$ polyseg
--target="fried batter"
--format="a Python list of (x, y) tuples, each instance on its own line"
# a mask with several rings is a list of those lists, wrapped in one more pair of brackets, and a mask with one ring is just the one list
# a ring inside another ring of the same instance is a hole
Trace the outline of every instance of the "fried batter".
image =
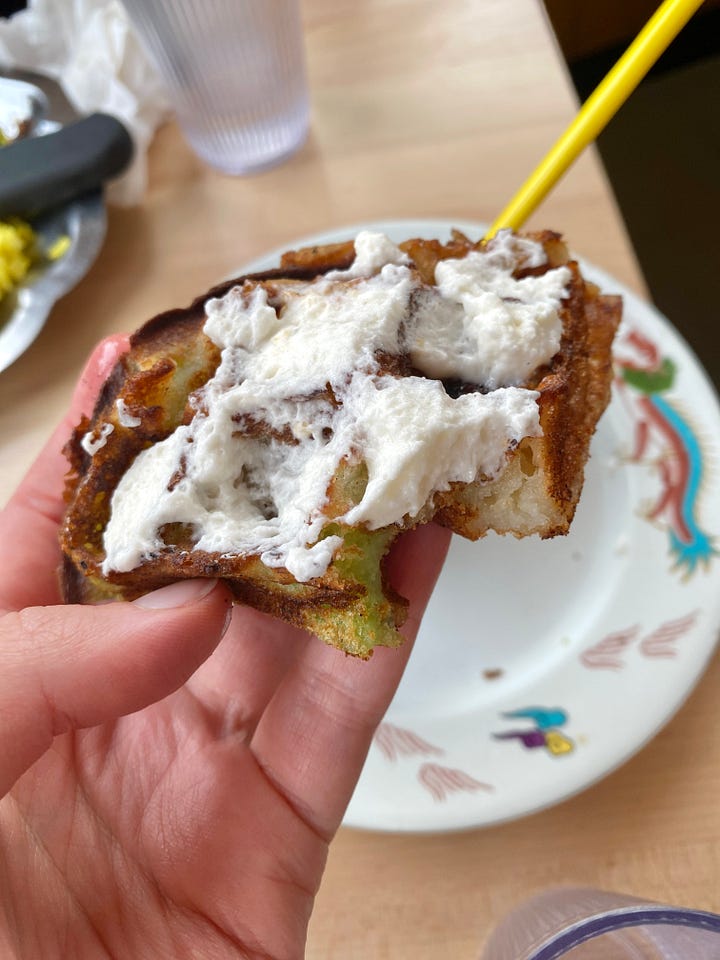
[[(450, 489), (435, 493), (417, 514), (376, 530), (344, 523), (341, 517), (362, 499), (368, 477), (362, 458), (343, 458), (329, 486), (324, 513), (329, 519), (320, 537), (339, 537), (341, 542), (323, 576), (300, 582), (282, 566), (267, 567), (256, 553), (211, 553), (195, 549), (192, 524), (168, 523), (159, 530), (164, 546), (128, 572), (103, 572), (104, 538), (116, 486), (140, 452), (169, 437), (180, 426), (191, 422), (202, 402), (202, 387), (216, 374), (221, 352), (205, 333), (205, 303), (237, 287), (264, 287), (270, 304), (332, 270), (348, 270), (354, 259), (353, 242), (307, 248), (285, 254), (278, 269), (228, 281), (199, 298), (188, 308), (164, 312), (141, 327), (104, 385), (91, 418), (80, 422), (65, 450), (71, 467), (66, 482), (67, 510), (61, 533), (63, 556), (62, 584), (65, 602), (94, 602), (107, 599), (130, 599), (184, 577), (221, 577), (239, 600), (306, 629), (352, 655), (367, 658), (375, 645), (398, 645), (407, 604), (385, 582), (382, 559), (401, 530), (433, 520), (472, 540), (491, 530), (520, 536), (537, 534), (544, 538), (567, 533), (579, 498), (592, 434), (609, 398), (611, 378), (611, 343), (621, 314), (620, 298), (601, 295), (595, 286), (585, 281), (558, 234), (547, 232), (526, 235), (543, 246), (548, 262), (541, 267), (517, 267), (516, 276), (535, 275), (565, 264), (571, 273), (566, 298), (561, 302), (562, 340), (556, 356), (521, 385), (537, 391), (542, 436), (526, 438), (506, 453), (506, 464), (498, 476), (450, 485)], [(482, 247), (455, 231), (449, 243), (411, 238), (400, 246), (425, 284), (433, 284), (438, 261), (462, 257)], [(298, 443), (289, 432), (274, 430), (259, 415), (236, 417), (235, 428), (260, 442)], [(394, 377), (416, 375), (407, 356), (381, 355), (376, 358), (382, 372)], [(449, 381), (444, 387), (452, 397), (479, 386)], [(257, 510), (273, 510), (263, 490), (257, 491)], [(181, 460), (171, 482), (180, 483), (185, 467)], [(329, 384), (326, 389), (327, 404), (338, 404)]]

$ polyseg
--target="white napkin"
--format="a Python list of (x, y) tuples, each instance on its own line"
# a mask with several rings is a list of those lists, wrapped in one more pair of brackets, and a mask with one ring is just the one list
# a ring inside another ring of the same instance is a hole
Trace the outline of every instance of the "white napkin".
[(138, 203), (142, 198), (146, 185), (146, 151), (156, 127), (169, 114), (169, 106), (161, 81), (139, 42), (120, 0), (30, 0), (28, 7), (7, 20), (0, 20), (0, 66), (31, 70), (50, 77), (58, 82), (71, 103), (81, 115), (97, 111), (109, 113), (121, 120), (133, 137), (136, 149), (133, 163), (126, 173), (108, 187), (107, 196), (111, 202), (126, 205)]

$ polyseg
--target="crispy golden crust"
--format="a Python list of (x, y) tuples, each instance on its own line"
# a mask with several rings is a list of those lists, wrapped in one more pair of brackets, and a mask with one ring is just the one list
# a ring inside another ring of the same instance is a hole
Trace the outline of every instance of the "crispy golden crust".
[[(104, 386), (91, 418), (79, 424), (66, 448), (70, 466), (66, 486), (67, 511), (60, 537), (63, 551), (62, 586), (66, 602), (90, 602), (111, 598), (129, 599), (183, 577), (221, 577), (227, 581), (238, 600), (305, 628), (355, 655), (367, 657), (376, 643), (395, 645), (407, 604), (390, 590), (382, 574), (382, 557), (400, 530), (431, 518), (474, 540), (490, 529), (522, 535), (535, 532), (545, 537), (567, 532), (579, 497), (591, 436), (609, 397), (611, 377), (610, 345), (620, 316), (620, 299), (600, 296), (596, 288), (585, 282), (558, 235), (548, 231), (529, 235), (543, 244), (551, 267), (567, 262), (573, 274), (568, 297), (562, 306), (563, 336), (559, 354), (526, 385), (538, 390), (543, 437), (525, 440), (508, 454), (508, 465), (498, 479), (454, 486), (449, 492), (436, 495), (419, 517), (371, 533), (335, 525), (345, 542), (323, 578), (300, 584), (284, 568), (266, 568), (256, 556), (223, 556), (192, 550), (188, 531), (176, 523), (162, 530), (166, 548), (129, 573), (102, 575), (103, 535), (108, 519), (112, 494), (120, 479), (140, 451), (170, 435), (178, 425), (192, 418), (187, 397), (211, 378), (219, 362), (219, 352), (203, 332), (205, 302), (248, 280), (265, 285), (270, 300), (278, 287), (313, 278), (332, 269), (347, 269), (354, 257), (353, 241), (285, 253), (278, 269), (229, 281), (212, 289), (186, 309), (164, 312), (140, 328)], [(425, 281), (433, 282), (437, 260), (463, 256), (476, 246), (457, 231), (449, 243), (412, 239), (401, 245)], [(345, 463), (330, 487), (328, 516), (338, 516), (361, 498), (365, 480), (363, 464)], [(105, 423), (114, 427), (103, 446), (90, 458), (81, 445), (82, 437)], [(384, 369), (400, 375), (408, 370), (405, 357), (380, 358)], [(137, 427), (122, 426), (116, 404), (121, 398), (126, 413), (141, 420)], [(253, 423), (242, 423), (238, 429), (253, 430)]]

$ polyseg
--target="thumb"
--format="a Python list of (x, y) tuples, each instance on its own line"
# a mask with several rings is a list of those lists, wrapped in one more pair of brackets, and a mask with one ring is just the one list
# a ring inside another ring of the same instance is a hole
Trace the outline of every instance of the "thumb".
[(0, 797), (50, 746), (54, 737), (69, 730), (100, 724), (146, 707), (178, 689), (215, 648), (230, 621), (231, 599), (227, 588), (212, 580), (187, 580), (167, 586), (130, 603), (119, 602), (96, 606), (30, 607), (0, 619)]

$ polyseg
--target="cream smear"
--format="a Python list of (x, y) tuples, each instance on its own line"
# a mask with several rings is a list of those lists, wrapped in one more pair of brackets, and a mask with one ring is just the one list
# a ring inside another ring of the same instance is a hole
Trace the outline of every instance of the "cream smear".
[(544, 250), (540, 244), (503, 230), (485, 251), (470, 252), (465, 258), (440, 261), (435, 270), (436, 288), (419, 300), (410, 355), (415, 366), (431, 377), (442, 378), (454, 377), (492, 389), (522, 383), (541, 365), (548, 362), (559, 350), (562, 330), (558, 310), (571, 274), (566, 267), (549, 270), (541, 275), (515, 279), (512, 274), (519, 264), (529, 268), (540, 266), (545, 262)]
[(130, 413), (123, 399), (121, 398), (116, 400), (116, 406), (118, 421), (120, 425), (126, 428), (134, 428), (141, 425), (142, 421), (140, 417), (135, 416)]
[[(570, 275), (566, 267), (515, 281), (511, 272), (521, 263), (530, 267), (546, 262), (542, 245), (501, 232), (483, 251), (437, 264), (435, 288), (422, 283), (404, 254), (383, 234), (363, 232), (355, 239), (356, 259), (350, 269), (280, 291), (281, 306), (269, 305), (266, 289), (248, 283), (206, 303), (205, 334), (221, 349), (221, 361), (213, 378), (195, 395), (193, 421), (138, 455), (114, 491), (106, 534), (103, 573), (130, 570), (166, 549), (160, 530), (167, 523), (189, 524), (194, 534), (194, 549), (227, 555), (259, 554), (265, 565), (285, 567), (301, 583), (323, 575), (342, 541), (336, 535), (319, 539), (329, 519), (324, 512), (329, 484), (343, 459), (365, 462), (369, 479), (362, 499), (337, 521), (375, 529), (416, 515), (433, 495), (454, 483), (500, 473), (508, 449), (526, 436), (540, 436), (537, 393), (517, 386), (558, 351), (562, 325), (558, 312)], [(408, 356), (422, 376), (395, 377), (382, 370), (377, 356)], [(440, 380), (453, 377), (488, 389), (451, 398)]]
[(82, 448), (89, 456), (93, 456), (106, 445), (107, 439), (114, 430), (114, 426), (109, 423), (105, 423), (96, 431), (88, 431), (82, 438), (80, 442)]

